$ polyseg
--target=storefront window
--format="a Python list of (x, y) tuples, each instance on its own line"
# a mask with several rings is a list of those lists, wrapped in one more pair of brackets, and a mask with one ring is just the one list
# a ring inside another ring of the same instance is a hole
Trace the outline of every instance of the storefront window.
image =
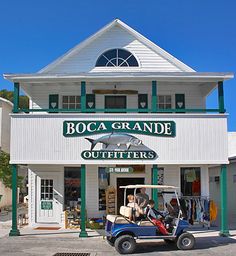
[(201, 187), (200, 172), (200, 168), (198, 167), (189, 167), (185, 168), (181, 168), (181, 191), (183, 196), (200, 196), (201, 194)]
[(106, 172), (106, 168), (104, 167), (99, 167), (98, 170), (98, 175), (99, 195), (99, 210), (106, 210), (106, 189), (108, 188), (109, 182), (109, 176), (110, 176), (108, 172)]
[(80, 191), (81, 170), (81, 168), (79, 167), (65, 167), (64, 172), (64, 185), (65, 197), (64, 195), (65, 201), (65, 208), (69, 207), (71, 208), (75, 208), (79, 205), (81, 200)]

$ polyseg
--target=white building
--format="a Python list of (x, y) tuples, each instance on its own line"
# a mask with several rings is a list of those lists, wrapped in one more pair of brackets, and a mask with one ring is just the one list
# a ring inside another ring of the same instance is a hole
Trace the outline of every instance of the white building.
[[(12, 111), (13, 105), (10, 101), (0, 97), (0, 150), (1, 150), (7, 153), (10, 153), (10, 114)], [(0, 195), (2, 195), (1, 199), (0, 200), (0, 208), (2, 207), (11, 205), (11, 189), (5, 187), (1, 180), (0, 181)]]
[[(11, 140), (11, 162), (16, 174), (16, 167), (20, 164), (27, 164), (29, 169), (29, 213), (30, 225), (34, 225), (57, 223), (64, 226), (64, 210), (68, 207), (72, 207), (81, 201), (82, 235), (86, 236), (84, 228), (85, 206), (88, 217), (102, 217), (105, 213), (105, 203), (104, 190), (109, 184), (116, 190), (114, 209), (116, 213), (123, 199), (123, 192), (119, 189), (120, 185), (137, 183), (158, 184), (158, 174), (165, 184), (179, 186), (179, 192), (186, 196), (209, 197), (209, 183), (208, 166), (215, 164), (222, 165), (225, 173), (225, 164), (228, 164), (227, 141), (227, 115), (224, 108), (223, 81), (233, 78), (232, 73), (209, 73), (197, 72), (156, 45), (121, 21), (116, 19), (93, 35), (35, 74), (5, 74), (5, 78), (14, 82), (15, 94), (14, 112), (11, 116), (12, 127)], [(206, 109), (206, 98), (217, 86), (219, 91), (219, 107), (215, 109)], [(30, 97), (30, 109), (22, 110), (18, 108), (19, 87)], [(194, 180), (200, 181), (200, 187), (192, 187)], [(13, 219), (13, 235), (17, 233)], [(157, 201), (157, 193), (153, 193), (152, 197)]]

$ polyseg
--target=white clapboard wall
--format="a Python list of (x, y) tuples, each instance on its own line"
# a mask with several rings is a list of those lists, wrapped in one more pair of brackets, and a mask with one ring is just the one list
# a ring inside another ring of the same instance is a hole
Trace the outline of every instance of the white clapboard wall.
[[(119, 121), (127, 120), (140, 121), (162, 121), (164, 120), (176, 122), (176, 137), (158, 137), (146, 135), (133, 134), (138, 138), (143, 141), (143, 144), (157, 153), (158, 158), (154, 160), (133, 160), (132, 163), (143, 164), (217, 164), (228, 163), (227, 140), (227, 116), (223, 115), (193, 114), (195, 115), (185, 114), (165, 114), (164, 117), (160, 114), (129, 114), (95, 114), (91, 115), (85, 114), (55, 114), (35, 115), (27, 114), (12, 114), (11, 155), (11, 163), (38, 164), (96, 164), (104, 163), (104, 160), (84, 160), (81, 156), (81, 152), (85, 150), (89, 150), (91, 145), (84, 137), (63, 137), (63, 121), (79, 120), (90, 121), (98, 120), (102, 121), (106, 120)], [(94, 139), (101, 137), (103, 133), (89, 136)], [(128, 164), (131, 160), (118, 160), (122, 164)], [(117, 163), (117, 160), (107, 160), (108, 164)]]

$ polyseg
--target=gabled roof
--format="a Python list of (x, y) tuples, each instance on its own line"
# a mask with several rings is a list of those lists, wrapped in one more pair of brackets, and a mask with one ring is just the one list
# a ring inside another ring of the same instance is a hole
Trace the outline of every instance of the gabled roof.
[(38, 72), (39, 73), (49, 72), (52, 69), (68, 58), (79, 52), (82, 49), (115, 26), (118, 26), (134, 36), (138, 40), (144, 44), (155, 52), (160, 55), (168, 61), (176, 66), (181, 70), (184, 72), (192, 72), (196, 71), (194, 70), (164, 50), (148, 39), (120, 20), (119, 19), (115, 19), (97, 32), (70, 50), (50, 64), (45, 67)]

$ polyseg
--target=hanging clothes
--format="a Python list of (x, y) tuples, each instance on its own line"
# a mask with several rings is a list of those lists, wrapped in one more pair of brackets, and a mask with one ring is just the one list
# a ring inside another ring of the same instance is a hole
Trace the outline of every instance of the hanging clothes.
[(210, 221), (215, 221), (217, 217), (217, 213), (218, 211), (217, 207), (213, 200), (210, 200)]
[(180, 197), (180, 204), (184, 219), (188, 220), (189, 223), (193, 225), (195, 221), (196, 222), (201, 223), (209, 222), (216, 219), (217, 215), (217, 208), (214, 202), (213, 201), (208, 199), (209, 198), (200, 197), (182, 196), (184, 197)]

